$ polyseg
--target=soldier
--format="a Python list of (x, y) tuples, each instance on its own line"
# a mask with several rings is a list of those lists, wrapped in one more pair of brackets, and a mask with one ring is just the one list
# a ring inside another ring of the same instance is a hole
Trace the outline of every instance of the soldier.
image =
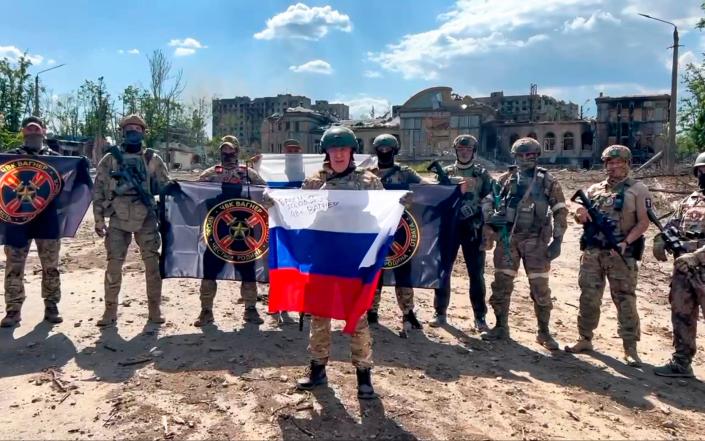
[[(302, 189), (320, 189), (324, 187), (328, 190), (383, 190), (382, 182), (372, 172), (355, 166), (352, 154), (358, 147), (355, 135), (350, 129), (338, 126), (334, 126), (325, 131), (321, 139), (321, 148), (326, 154), (323, 168), (316, 174), (307, 178), (303, 184)], [(310, 390), (317, 386), (327, 384), (326, 367), (330, 352), (331, 338), (331, 319), (322, 317), (313, 316), (311, 322), (309, 349), (312, 358), (308, 377), (297, 380), (297, 388), (301, 390)], [(352, 361), (356, 369), (358, 388), (358, 397), (362, 399), (371, 399), (376, 396), (371, 383), (372, 351), (372, 342), (367, 319), (364, 315), (359, 321), (351, 340)]]
[[(26, 260), (31, 244), (31, 240), (23, 246), (4, 245), (6, 258), (5, 279), (4, 284), (5, 292), (6, 314), (0, 323), (0, 327), (13, 327), (19, 325), (21, 318), (21, 307), (26, 297), (24, 289), (24, 273)], [(44, 320), (54, 324), (64, 321), (59, 313), (57, 305), (61, 298), (59, 265), (60, 239), (34, 239), (37, 249), (42, 268), (42, 297), (44, 301), (45, 309)], [(50, 155), (54, 156), (59, 155), (42, 144), (45, 138), (45, 124), (40, 118), (32, 116), (24, 119), (21, 124), (22, 128), (23, 145), (17, 149), (6, 152), (12, 154), (38, 156)]]
[[(223, 182), (237, 184), (241, 183), (259, 185), (266, 185), (266, 183), (255, 170), (239, 163), (238, 158), (240, 145), (238, 139), (231, 134), (222, 138), (222, 142), (220, 146), (220, 164), (205, 170), (199, 177), (199, 181), (206, 182)], [(217, 281), (208, 279), (202, 279), (200, 290), (201, 312), (194, 324), (197, 328), (214, 322), (213, 309), (213, 304), (217, 289)], [(257, 286), (255, 281), (241, 281), (241, 296), (245, 304), (244, 318), (245, 322), (256, 324), (264, 323), (256, 310), (257, 292)]]
[[(671, 377), (693, 377), (692, 360), (696, 352), (696, 331), (698, 316), (698, 305), (705, 312), (705, 286), (702, 281), (705, 270), (705, 248), (700, 248), (705, 245), (705, 153), (700, 153), (693, 166), (693, 173), (698, 179), (699, 189), (682, 201), (672, 218), (667, 223), (666, 228), (673, 227), (678, 231), (679, 239), (688, 253), (676, 258), (671, 284), (669, 299), (671, 306), (671, 318), (673, 329), (673, 343), (675, 350), (671, 359), (664, 365), (653, 369), (656, 375)], [(657, 260), (667, 261), (664, 237), (660, 234), (654, 238), (653, 253)]]
[[(493, 329), (480, 335), (483, 340), (509, 339), (508, 317), (511, 295), (521, 259), (529, 281), (530, 291), (538, 324), (537, 342), (548, 350), (556, 350), (559, 346), (550, 333), (549, 325), (552, 306), (551, 293), (548, 282), (551, 261), (560, 255), (563, 236), (567, 228), (567, 210), (563, 193), (559, 182), (545, 169), (536, 166), (542, 147), (535, 139), (527, 137), (517, 140), (510, 150), (516, 161), (516, 166), (499, 177), (498, 183), (501, 202), (487, 222), (495, 229), (505, 228), (511, 229), (507, 237), (502, 238), (494, 250), (494, 261), (495, 271), (490, 302), (496, 317), (496, 323)], [(492, 196), (485, 198), (485, 211), (491, 204)], [(494, 238), (490, 236), (485, 248), (490, 249)]]
[[(412, 169), (407, 166), (396, 164), (394, 158), (399, 153), (400, 147), (395, 136), (388, 134), (383, 134), (376, 137), (373, 142), (378, 161), (378, 167), (371, 170), (381, 181), (385, 189), (409, 189), (409, 184), (430, 183), (422, 178)], [(414, 290), (410, 287), (395, 286), (395, 292), (398, 305), (402, 313), (402, 325), (404, 329), (422, 329), (422, 325), (418, 320), (414, 312)], [(382, 282), (380, 277), (380, 283), (376, 291), (372, 307), (367, 313), (368, 323), (378, 323), (378, 309), (381, 298)]]
[[(144, 120), (138, 115), (129, 115), (118, 124), (123, 133), (123, 143), (106, 154), (98, 164), (93, 191), (93, 210), (95, 221), (95, 232), (100, 237), (104, 237), (107, 254), (107, 264), (104, 283), (105, 291), (105, 310), (103, 316), (96, 324), (101, 327), (110, 326), (116, 324), (118, 300), (122, 279), (122, 267), (133, 235), (138, 246), (145, 268), (146, 288), (148, 303), (149, 321), (158, 324), (165, 323), (160, 311), (162, 282), (159, 270), (159, 252), (161, 243), (158, 228), (154, 197), (169, 180), (167, 167), (153, 149), (144, 149), (142, 143), (147, 126)], [(105, 222), (106, 216), (110, 219), (107, 228)]]
[[(484, 223), (481, 202), (492, 190), (493, 180), (486, 169), (474, 161), (477, 139), (471, 135), (461, 135), (456, 137), (453, 143), (456, 154), (456, 162), (445, 168), (446, 175), (461, 178), (462, 204), (456, 220), (458, 231), (457, 241), (454, 245), (452, 262), (456, 259), (459, 248), (462, 247), (466, 267), (470, 281), (469, 294), (475, 318), (474, 324), (476, 329), (481, 332), (489, 331), (485, 318), (487, 311), (485, 300), (486, 294), (484, 275), (485, 258), (486, 252), (480, 247), (483, 239), (482, 230)], [(434, 320), (430, 325), (438, 328), (446, 323), (446, 313), (450, 300), (450, 276), (446, 285), (435, 290), (434, 302), (435, 314)]]
[(283, 144), (284, 152), (282, 153), (289, 154), (299, 154), (303, 153), (303, 149), (299, 141), (295, 139), (287, 139)]
[[(635, 294), (638, 270), (637, 261), (641, 259), (644, 246), (643, 234), (648, 228), (649, 222), (647, 210), (651, 205), (650, 193), (645, 185), (629, 177), (631, 153), (627, 146), (613, 145), (604, 150), (601, 157), (605, 166), (607, 179), (588, 188), (588, 196), (615, 224), (615, 235), (618, 239), (621, 256), (609, 248), (605, 238), (601, 233), (593, 234), (588, 230), (584, 231), (581, 241), (582, 254), (579, 272), (579, 285), (581, 290), (578, 322), (579, 340), (572, 346), (566, 346), (566, 351), (576, 353), (592, 350), (593, 333), (599, 322), (601, 301), (604, 291), (606, 277), (609, 282), (612, 299), (617, 309), (618, 333), (623, 340), (624, 360), (630, 367), (642, 364), (637, 352), (637, 342), (640, 338), (640, 326)], [(575, 214), (576, 221), (581, 224), (593, 221), (585, 208), (580, 206)]]

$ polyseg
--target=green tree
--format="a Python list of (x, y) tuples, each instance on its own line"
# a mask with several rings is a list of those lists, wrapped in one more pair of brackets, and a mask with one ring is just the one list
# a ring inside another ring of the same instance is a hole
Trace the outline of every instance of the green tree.
[(29, 106), (33, 91), (32, 81), (27, 69), (33, 64), (24, 54), (14, 64), (6, 58), (0, 59), (0, 111), (4, 116), (4, 124), (7, 131), (14, 132), (19, 131), (21, 121), (29, 112)]

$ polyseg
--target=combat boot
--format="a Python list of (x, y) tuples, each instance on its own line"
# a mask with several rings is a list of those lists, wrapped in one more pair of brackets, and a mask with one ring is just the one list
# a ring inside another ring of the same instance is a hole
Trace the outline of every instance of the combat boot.
[(506, 314), (500, 314), (495, 318), (497, 318), (495, 326), (490, 330), (481, 334), (481, 339), (487, 341), (509, 340), (510, 334), (508, 324), (508, 318)]
[(659, 376), (670, 377), (693, 378), (694, 374), (691, 365), (691, 363), (685, 360), (674, 357), (662, 366), (654, 368), (654, 374)]
[(429, 326), (436, 328), (445, 326), (447, 323), (447, 318), (446, 314), (435, 313), (434, 315), (434, 319), (429, 323)]
[(404, 330), (411, 329), (421, 329), (423, 328), (422, 324), (418, 320), (413, 310), (403, 315), (402, 324)]
[(571, 353), (579, 353), (593, 350), (593, 346), (590, 339), (585, 337), (581, 336), (575, 344), (571, 346), (565, 346), (565, 351)]
[(161, 313), (160, 302), (156, 301), (148, 300), (148, 320), (155, 324), (161, 324), (165, 323), (165, 320)]
[(106, 303), (105, 310), (103, 315), (101, 319), (95, 324), (100, 327), (106, 327), (115, 325), (117, 320), (117, 303)]
[(46, 300), (44, 301), (45, 307), (44, 320), (50, 323), (55, 324), (62, 323), (64, 319), (60, 316), (57, 304), (56, 302)]
[(371, 381), (371, 368), (363, 368), (357, 367), (356, 371), (358, 390), (357, 395), (359, 399), (373, 399), (377, 397), (374, 391)]
[(624, 360), (627, 365), (633, 367), (641, 367), (642, 362), (637, 352), (637, 345), (635, 341), (628, 341), (630, 342), (625, 341), (623, 347), (624, 345)]
[(317, 363), (315, 361), (311, 361), (308, 371), (308, 376), (297, 380), (296, 388), (299, 390), (310, 390), (318, 386), (327, 385), (326, 365)]
[(212, 309), (202, 309), (199, 316), (193, 325), (196, 327), (201, 327), (210, 324), (214, 323), (214, 317)]
[(559, 345), (553, 337), (548, 329), (543, 330), (539, 330), (537, 334), (536, 341), (545, 348), (551, 351), (557, 350), (559, 349)]
[(490, 331), (490, 329), (486, 322), (485, 318), (481, 317), (474, 320), (475, 329), (476, 331), (481, 333)]
[(379, 315), (377, 311), (373, 310), (368, 310), (367, 313), (367, 319), (369, 324), (378, 324), (379, 320)]
[(21, 321), (21, 312), (18, 310), (11, 310), (6, 312), (6, 316), (0, 322), (0, 327), (13, 327), (18, 326)]
[(258, 312), (255, 306), (247, 306), (244, 311), (243, 320), (247, 323), (255, 324), (259, 325), (264, 323), (264, 320), (260, 317)]

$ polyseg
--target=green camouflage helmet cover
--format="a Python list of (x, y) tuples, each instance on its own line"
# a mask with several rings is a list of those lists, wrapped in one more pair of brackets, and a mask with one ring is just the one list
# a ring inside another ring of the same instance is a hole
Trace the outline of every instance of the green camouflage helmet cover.
[(358, 143), (353, 131), (348, 128), (340, 126), (332, 126), (323, 133), (320, 143), (320, 148), (324, 153), (328, 151), (328, 149), (336, 147), (347, 147), (352, 148), (353, 152), (357, 151)]
[(398, 141), (393, 135), (389, 134), (381, 134), (374, 139), (373, 144), (373, 148), (376, 150), (382, 147), (391, 147), (395, 154), (399, 153), (400, 147)]
[(625, 146), (616, 144), (608, 147), (602, 152), (601, 159), (604, 162), (611, 159), (622, 159), (630, 163), (632, 158), (631, 152), (629, 148)]
[(537, 155), (541, 155), (541, 146), (539, 142), (535, 139), (530, 137), (525, 137), (519, 139), (515, 141), (511, 148), (511, 152), (512, 156), (516, 156), (518, 154), (536, 153)]
[(453, 142), (453, 148), (463, 147), (467, 148), (470, 147), (475, 148), (477, 144), (477, 139), (473, 136), (468, 134), (464, 134), (456, 137)]

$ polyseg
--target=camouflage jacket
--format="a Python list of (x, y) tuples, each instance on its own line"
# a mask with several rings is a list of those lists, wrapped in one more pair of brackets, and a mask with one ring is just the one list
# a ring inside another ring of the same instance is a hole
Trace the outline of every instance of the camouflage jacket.
[[(111, 153), (107, 153), (101, 160), (96, 168), (96, 175), (93, 190), (93, 210), (95, 221), (100, 223), (109, 216), (111, 226), (125, 231), (138, 232), (148, 215), (157, 215), (137, 198), (137, 190), (129, 190), (117, 195), (116, 190), (120, 184), (119, 180), (112, 177), (113, 173), (118, 172), (120, 168), (117, 160)], [(160, 157), (152, 149), (146, 149), (136, 154), (123, 153), (125, 162), (130, 162), (144, 170), (143, 189), (152, 195), (157, 195), (170, 179), (166, 165)]]
[(392, 167), (383, 169), (376, 167), (369, 170), (373, 173), (380, 179), (385, 189), (408, 189), (410, 184), (416, 184), (425, 182), (417, 172), (405, 165), (396, 164)]
[(199, 181), (206, 182), (222, 182), (236, 184), (242, 183), (256, 185), (266, 185), (266, 181), (253, 169), (244, 165), (239, 165), (233, 168), (226, 168), (221, 165), (216, 165), (203, 171), (199, 177)]
[(467, 218), (482, 213), (482, 199), (492, 192), (492, 186), (494, 181), (487, 170), (479, 164), (473, 163), (464, 165), (457, 162), (444, 168), (445, 173), (450, 177), (462, 177), (467, 183), (467, 192), (462, 195), (463, 205), (459, 213), (467, 213), (461, 217)]
[(677, 229), (682, 242), (688, 252), (691, 252), (701, 247), (705, 246), (705, 194), (699, 190), (694, 192), (680, 202), (675, 212), (666, 225), (666, 227), (674, 227)]
[(43, 147), (38, 151), (28, 150), (23, 146), (18, 148), (10, 150), (5, 153), (10, 154), (25, 155), (36, 156), (60, 156), (60, 154), (51, 149), (47, 147)]
[(305, 179), (302, 185), (302, 189), (319, 189), (324, 188), (330, 190), (383, 190), (384, 188), (381, 181), (375, 174), (368, 170), (363, 168), (356, 168), (343, 176), (336, 176), (332, 169), (328, 165), (324, 165), (324, 167), (317, 173)]

